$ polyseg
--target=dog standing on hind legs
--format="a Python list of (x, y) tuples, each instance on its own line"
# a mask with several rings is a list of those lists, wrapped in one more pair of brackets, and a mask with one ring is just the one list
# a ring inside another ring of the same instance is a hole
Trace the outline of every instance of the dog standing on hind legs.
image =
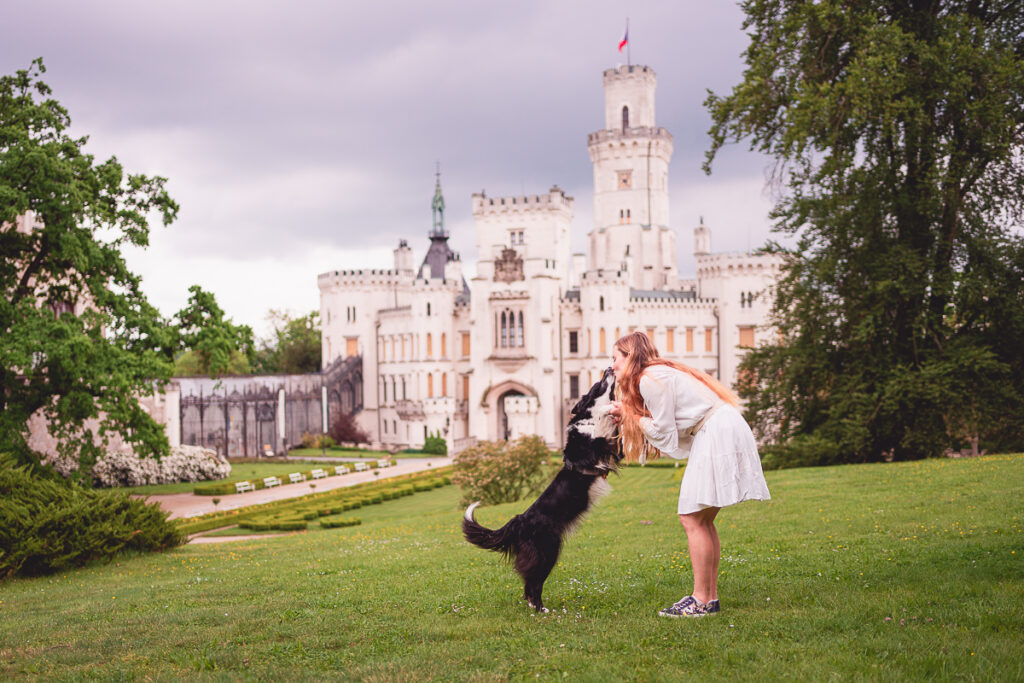
[(465, 539), (478, 547), (503, 553), (511, 561), (524, 582), (524, 599), (537, 611), (547, 612), (542, 600), (543, 585), (558, 559), (565, 536), (572, 531), (599, 496), (611, 490), (606, 480), (608, 473), (616, 470), (621, 457), (616, 441), (617, 429), (614, 419), (609, 415), (614, 388), (614, 374), (609, 367), (602, 377), (572, 409), (563, 456), (563, 466), (552, 482), (526, 511), (514, 517), (500, 529), (487, 529), (475, 521), (474, 511), (480, 502), (474, 503), (466, 510), (462, 525)]

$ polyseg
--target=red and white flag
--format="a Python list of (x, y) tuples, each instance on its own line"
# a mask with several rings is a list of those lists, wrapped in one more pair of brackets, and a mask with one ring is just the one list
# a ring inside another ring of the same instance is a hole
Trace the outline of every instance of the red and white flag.
[(623, 49), (628, 43), (628, 23), (624, 33), (624, 34), (618, 45), (618, 51), (621, 53)]

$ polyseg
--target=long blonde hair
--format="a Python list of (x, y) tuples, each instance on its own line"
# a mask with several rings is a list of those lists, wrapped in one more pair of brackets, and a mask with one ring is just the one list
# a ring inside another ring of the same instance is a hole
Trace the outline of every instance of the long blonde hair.
[(664, 365), (688, 374), (705, 385), (726, 402), (737, 407), (740, 401), (735, 393), (706, 373), (684, 364), (661, 357), (651, 340), (643, 332), (633, 332), (618, 339), (613, 346), (626, 358), (626, 363), (615, 385), (616, 395), (622, 406), (622, 417), (620, 425), (621, 447), (627, 461), (637, 461), (643, 452), (648, 460), (656, 459), (661, 454), (646, 442), (639, 421), (641, 417), (650, 416), (639, 390), (640, 377), (646, 368), (655, 365)]

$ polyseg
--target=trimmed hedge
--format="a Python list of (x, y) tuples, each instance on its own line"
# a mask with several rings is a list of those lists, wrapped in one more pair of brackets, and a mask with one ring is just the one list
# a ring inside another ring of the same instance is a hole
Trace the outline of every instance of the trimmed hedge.
[(32, 476), (27, 467), (18, 467), (8, 456), (0, 455), (0, 580), (19, 575), (25, 576), (50, 573), (109, 559), (124, 550), (151, 551), (162, 550), (182, 544), (186, 538), (180, 529), (166, 519), (168, 515), (156, 504), (149, 504), (126, 493), (84, 489), (66, 482)]
[(301, 520), (309, 513), (322, 517), (352, 510), (371, 503), (372, 498), (379, 498), (377, 502), (413, 494), (416, 490), (425, 491), (450, 483), (450, 478), (445, 474), (451, 466), (428, 471), (407, 474), (383, 480), (363, 482), (354, 486), (307, 494), (303, 496), (285, 499), (176, 521), (180, 530), (188, 535), (235, 524), (247, 528), (243, 522), (266, 523), (285, 517)]
[(359, 518), (339, 518), (337, 519), (321, 519), (319, 523), (321, 527), (326, 529), (346, 527), (360, 525), (362, 520)]

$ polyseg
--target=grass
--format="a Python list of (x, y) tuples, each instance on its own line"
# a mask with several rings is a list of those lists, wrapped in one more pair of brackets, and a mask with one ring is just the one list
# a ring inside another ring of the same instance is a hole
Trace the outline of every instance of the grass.
[(288, 457), (325, 457), (343, 459), (366, 458), (373, 459), (394, 457), (385, 451), (369, 450), (345, 449), (327, 449), (323, 450), (315, 448), (297, 448), (288, 451)]
[[(450, 486), (358, 510), (362, 526), (219, 544), (186, 546), (161, 555), (138, 556), (59, 575), (0, 583), (0, 678), (182, 679), (186, 678), (338, 680), (664, 680), (698, 678), (714, 680), (815, 680), (1024, 679), (1020, 626), (1024, 605), (1024, 455), (777, 471), (767, 473), (773, 501), (738, 505), (720, 514), (722, 614), (700, 620), (667, 620), (655, 613), (689, 591), (690, 573), (685, 541), (674, 513), (677, 484), (673, 469), (630, 469), (611, 481), (615, 488), (569, 541), (544, 593), (552, 614), (536, 616), (523, 605), (519, 580), (497, 555), (473, 548), (461, 540), (459, 490)], [(496, 527), (529, 502), (478, 509), (478, 520)]]

